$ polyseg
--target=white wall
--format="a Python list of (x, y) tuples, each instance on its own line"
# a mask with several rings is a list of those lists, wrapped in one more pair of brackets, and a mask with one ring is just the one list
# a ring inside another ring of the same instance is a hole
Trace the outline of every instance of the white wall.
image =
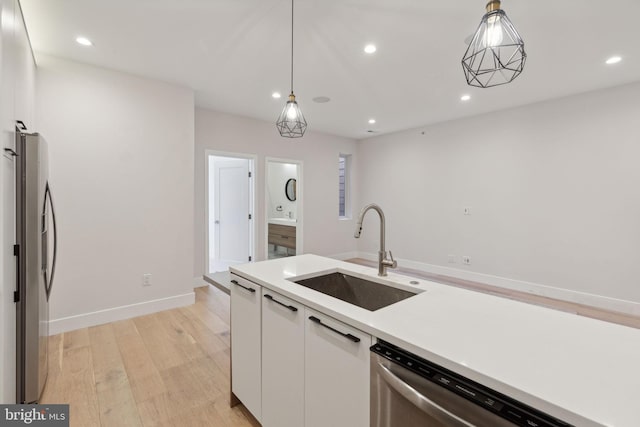
[[(267, 218), (289, 218), (289, 212), (291, 212), (291, 218), (298, 218), (297, 213), (297, 201), (291, 201), (286, 197), (285, 190), (285, 186), (289, 179), (297, 179), (297, 165), (293, 164), (274, 162), (273, 161), (268, 163), (267, 194), (268, 205), (267, 208)], [(283, 207), (281, 211), (276, 210), (279, 206)]]
[[(265, 259), (266, 242), (265, 177), (265, 157), (273, 157), (303, 161), (304, 204), (297, 207), (303, 211), (304, 252), (322, 255), (330, 255), (355, 251), (356, 243), (353, 237), (353, 220), (338, 220), (338, 153), (355, 153), (355, 140), (307, 131), (302, 139), (289, 139), (280, 137), (274, 124), (279, 110), (275, 109), (274, 123), (261, 121), (197, 108), (195, 115), (196, 140), (195, 163), (195, 240), (194, 277), (201, 277), (205, 269), (205, 233), (204, 184), (205, 149), (235, 153), (254, 154), (258, 156), (256, 167), (256, 205), (257, 231), (256, 236), (257, 260)], [(354, 158), (354, 171), (358, 168)]]
[[(640, 264), (637, 257), (640, 252), (640, 167), (640, 135), (637, 130), (640, 113), (640, 83), (615, 88), (382, 136), (359, 142), (358, 149), (360, 201), (380, 203), (387, 216), (387, 244), (397, 258), (539, 284), (555, 288), (640, 303)], [(359, 250), (369, 253), (377, 251), (377, 220), (367, 218)], [(471, 256), (472, 264), (464, 267), (459, 258), (464, 255)], [(464, 206), (471, 207), (471, 216), (462, 215)], [(448, 254), (456, 255), (456, 264), (448, 263)]]
[[(59, 226), (59, 255), (51, 304), (52, 332), (128, 317), (193, 301), (192, 277), (193, 261), (193, 196), (194, 98), (191, 90), (156, 81), (38, 54), (39, 130), (49, 142), (50, 158), (50, 178)], [(143, 273), (152, 273), (152, 286), (142, 287)]]

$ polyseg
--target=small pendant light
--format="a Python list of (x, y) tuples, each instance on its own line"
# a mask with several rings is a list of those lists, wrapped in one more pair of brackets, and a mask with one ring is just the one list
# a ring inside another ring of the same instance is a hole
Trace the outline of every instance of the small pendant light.
[(519, 76), (523, 70), (526, 58), (524, 47), (524, 42), (505, 13), (500, 7), (500, 0), (491, 0), (486, 6), (487, 13), (484, 15), (478, 28), (462, 59), (462, 64), (467, 83), (472, 86), (485, 88), (509, 83)]
[(293, 90), (293, 49), (294, 9), (294, 0), (292, 0), (291, 3), (291, 91), (289, 98), (276, 123), (279, 132), (282, 137), (295, 138), (303, 137), (307, 127), (307, 123), (298, 104), (297, 104)]

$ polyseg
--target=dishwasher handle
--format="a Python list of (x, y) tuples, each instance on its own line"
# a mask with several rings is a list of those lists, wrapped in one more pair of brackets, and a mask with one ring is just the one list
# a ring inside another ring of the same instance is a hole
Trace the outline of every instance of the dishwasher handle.
[(392, 371), (380, 363), (375, 364), (378, 374), (383, 378), (386, 383), (407, 400), (424, 412), (452, 427), (475, 427), (474, 425), (456, 415), (429, 399), (391, 372)]

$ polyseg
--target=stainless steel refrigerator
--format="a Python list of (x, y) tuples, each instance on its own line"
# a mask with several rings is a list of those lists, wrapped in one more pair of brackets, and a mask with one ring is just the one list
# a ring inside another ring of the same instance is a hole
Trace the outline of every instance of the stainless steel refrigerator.
[(34, 403), (39, 401), (46, 382), (48, 370), (49, 300), (51, 293), (55, 269), (57, 245), (55, 214), (48, 179), (48, 150), (46, 141), (38, 134), (30, 134), (16, 128), (16, 226), (17, 234), (14, 252), (17, 257), (17, 289), (15, 295), (17, 319), (17, 376), (16, 380), (17, 390), (17, 403)]

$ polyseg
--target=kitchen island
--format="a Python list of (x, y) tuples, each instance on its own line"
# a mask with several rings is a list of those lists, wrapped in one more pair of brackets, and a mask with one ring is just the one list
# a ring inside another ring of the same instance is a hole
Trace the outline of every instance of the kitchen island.
[(412, 284), (413, 278), (390, 273), (383, 281), (393, 286), (416, 289), (417, 295), (375, 311), (370, 311), (293, 283), (290, 279), (302, 279), (336, 271), (377, 280), (375, 269), (312, 255), (298, 256), (232, 267), (231, 274), (282, 296), (309, 309), (337, 320), (377, 338), (398, 346), (441, 366), (568, 423), (578, 426), (640, 426), (640, 407), (636, 404), (640, 381), (640, 370), (636, 367), (640, 357), (640, 330), (493, 296), (426, 281)]

